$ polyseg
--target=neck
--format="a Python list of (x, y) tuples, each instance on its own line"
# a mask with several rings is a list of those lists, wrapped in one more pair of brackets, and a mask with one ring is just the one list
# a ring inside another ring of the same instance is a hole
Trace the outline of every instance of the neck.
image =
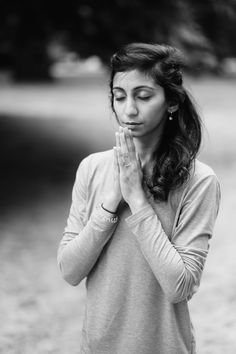
[(165, 121), (163, 118), (162, 120), (157, 127), (150, 132), (141, 136), (134, 136), (134, 142), (139, 158), (141, 161), (141, 166), (144, 173), (145, 174), (150, 174), (152, 173), (153, 161), (153, 154), (154, 152), (157, 148), (160, 143), (164, 128)]
[(160, 139), (157, 140), (157, 137), (155, 137), (155, 141), (151, 139), (150, 140), (150, 136), (145, 136), (147, 137), (135, 138), (134, 137), (134, 142), (136, 149), (137, 154), (138, 152), (139, 159), (140, 159), (143, 172), (148, 174), (151, 170), (152, 166), (152, 158), (153, 154), (157, 147), (159, 143)]

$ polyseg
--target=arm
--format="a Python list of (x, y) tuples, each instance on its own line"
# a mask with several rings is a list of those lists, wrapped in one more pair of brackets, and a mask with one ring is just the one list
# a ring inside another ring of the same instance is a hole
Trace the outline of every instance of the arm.
[(88, 166), (89, 158), (85, 158), (81, 163), (78, 169), (72, 195), (72, 203), (64, 234), (59, 246), (57, 259), (60, 269), (65, 280), (72, 285), (77, 285), (85, 277), (86, 277), (96, 262), (104, 246), (112, 235), (116, 227), (116, 223), (109, 221), (111, 219), (112, 215), (104, 210), (99, 206), (94, 210), (89, 220), (86, 220), (86, 216), (87, 182), (89, 177), (88, 174)]
[(153, 209), (151, 205), (147, 205), (126, 219), (128, 225), (137, 239), (143, 254), (151, 268), (160, 285), (170, 301), (174, 303), (182, 301), (191, 297), (198, 287), (200, 282), (201, 276), (208, 251), (208, 242), (212, 235), (215, 220), (218, 210), (220, 194), (218, 181), (214, 175), (210, 175), (196, 182), (188, 191), (184, 198), (182, 207), (180, 211), (178, 223), (175, 228), (170, 242), (163, 229), (160, 221)]
[(214, 225), (219, 205), (220, 194), (219, 185), (215, 175), (211, 172), (206, 173), (203, 171), (197, 176), (195, 174), (189, 183), (187, 191), (181, 203), (181, 210), (179, 210), (177, 216), (178, 222), (175, 227), (170, 241), (162, 226), (160, 219), (150, 204), (143, 190), (141, 181), (142, 177), (141, 167), (136, 156), (135, 147), (131, 133), (125, 128), (120, 128), (117, 143), (118, 159), (120, 175), (120, 187), (124, 200), (128, 203), (133, 215), (126, 219), (128, 225), (138, 241), (142, 252), (164, 292), (170, 301), (174, 303), (182, 301), (191, 297), (199, 285), (201, 276), (208, 251), (208, 243), (209, 239), (212, 235)]

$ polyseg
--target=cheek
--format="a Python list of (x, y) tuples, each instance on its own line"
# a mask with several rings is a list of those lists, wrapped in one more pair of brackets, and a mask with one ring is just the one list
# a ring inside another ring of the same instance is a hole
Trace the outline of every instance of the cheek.
[(113, 111), (119, 120), (119, 117), (121, 117), (122, 113), (121, 105), (117, 105), (115, 102), (113, 105), (114, 111)]
[(167, 106), (165, 102), (161, 102), (157, 104), (157, 103), (154, 104), (149, 107), (147, 112), (146, 112), (150, 119), (160, 119), (164, 117), (167, 110)]

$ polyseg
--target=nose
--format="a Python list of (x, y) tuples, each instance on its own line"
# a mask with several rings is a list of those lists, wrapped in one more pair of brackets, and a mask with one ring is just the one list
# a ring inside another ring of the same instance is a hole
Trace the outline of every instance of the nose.
[(132, 99), (127, 99), (125, 108), (125, 112), (126, 116), (133, 116), (137, 115), (138, 111), (135, 101)]

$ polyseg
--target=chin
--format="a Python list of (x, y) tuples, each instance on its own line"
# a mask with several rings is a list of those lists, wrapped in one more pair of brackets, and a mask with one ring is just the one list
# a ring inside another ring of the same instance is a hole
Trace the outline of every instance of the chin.
[(131, 131), (133, 139), (134, 138), (140, 138), (144, 136), (146, 135), (140, 132), (135, 131)]

